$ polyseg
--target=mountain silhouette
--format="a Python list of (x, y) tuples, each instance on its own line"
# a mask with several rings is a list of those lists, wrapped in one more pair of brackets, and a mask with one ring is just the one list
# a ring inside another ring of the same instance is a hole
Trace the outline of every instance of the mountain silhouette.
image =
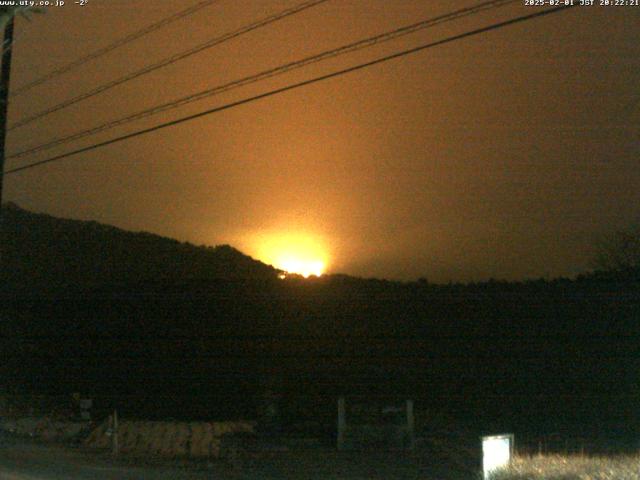
[(151, 281), (177, 283), (193, 280), (246, 279), (263, 279), (276, 278), (279, 271), (242, 253), (229, 245), (211, 246), (198, 246), (145, 232), (131, 232), (95, 222), (63, 219), (44, 214), (33, 213), (8, 202), (3, 208), (2, 268), (4, 280), (11, 285), (49, 288), (64, 287), (86, 288), (109, 284), (138, 284)]

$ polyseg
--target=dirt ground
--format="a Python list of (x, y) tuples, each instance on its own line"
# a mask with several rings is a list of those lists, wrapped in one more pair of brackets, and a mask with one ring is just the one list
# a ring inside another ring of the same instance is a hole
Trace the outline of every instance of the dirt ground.
[(235, 464), (230, 461), (194, 462), (161, 460), (148, 458), (123, 457), (115, 460), (106, 453), (99, 454), (76, 448), (40, 445), (33, 442), (11, 440), (3, 440), (0, 449), (0, 478), (8, 480), (66, 480), (71, 479), (114, 480), (163, 479), (180, 480), (188, 479), (271, 480), (281, 479), (356, 480), (395, 479), (428, 480), (464, 479), (473, 480), (478, 478), (468, 466), (461, 466), (422, 450), (411, 452), (339, 452), (327, 447), (300, 448), (296, 450), (264, 452), (240, 455)]

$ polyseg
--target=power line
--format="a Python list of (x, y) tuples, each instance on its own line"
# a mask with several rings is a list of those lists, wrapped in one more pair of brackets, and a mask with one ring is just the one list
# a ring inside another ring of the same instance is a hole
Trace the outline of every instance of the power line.
[(220, 0), (203, 0), (196, 4), (135, 32), (91, 53), (54, 70), (43, 76), (16, 89), (11, 95), (17, 96), (58, 76), (68, 72), (90, 61), (100, 57), (111, 51), (172, 23), (195, 13)]
[(108, 140), (23, 166), (14, 168), (6, 171), (5, 175), (22, 171), (66, 158), (78, 154), (87, 152), (102, 147), (195, 119), (269, 97), (353, 72), (424, 50), (508, 26), (566, 10), (572, 8), (577, 5), (565, 5), (525, 15), (453, 36), (396, 53), (327, 74), (303, 81), (230, 103), (201, 112)]
[(305, 66), (366, 48), (373, 45), (389, 41), (436, 25), (455, 20), (462, 17), (476, 14), (486, 10), (496, 8), (512, 3), (518, 0), (490, 0), (472, 7), (465, 8), (395, 29), (391, 31), (361, 40), (330, 50), (295, 61), (221, 85), (163, 104), (128, 115), (82, 131), (54, 139), (48, 142), (13, 154), (6, 158), (11, 159), (19, 158), (76, 140), (169, 110), (225, 92), (263, 80), (274, 77)]
[(247, 33), (313, 7), (329, 0), (310, 0), (259, 20), (232, 32), (222, 35), (190, 49), (186, 51), (178, 53), (153, 64), (97, 87), (89, 91), (67, 100), (19, 121), (9, 127), (10, 130), (23, 126), (52, 113), (58, 111), (106, 91), (112, 88), (184, 59), (232, 39)]

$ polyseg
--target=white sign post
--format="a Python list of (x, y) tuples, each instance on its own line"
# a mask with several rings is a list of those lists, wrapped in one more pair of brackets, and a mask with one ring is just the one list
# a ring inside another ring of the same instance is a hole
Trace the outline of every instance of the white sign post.
[(493, 472), (498, 469), (509, 465), (513, 453), (514, 439), (514, 434), (503, 434), (505, 435), (486, 436), (482, 438), (483, 470), (483, 476), (484, 480), (489, 480)]

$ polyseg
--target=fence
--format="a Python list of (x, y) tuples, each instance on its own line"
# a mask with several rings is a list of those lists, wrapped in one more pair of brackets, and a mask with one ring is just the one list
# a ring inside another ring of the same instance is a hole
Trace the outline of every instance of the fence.
[(341, 396), (338, 400), (337, 444), (338, 450), (371, 448), (394, 449), (398, 450), (405, 449), (413, 449), (415, 445), (415, 422), (412, 400), (406, 400), (404, 407), (398, 405), (354, 404), (348, 410), (346, 400)]

